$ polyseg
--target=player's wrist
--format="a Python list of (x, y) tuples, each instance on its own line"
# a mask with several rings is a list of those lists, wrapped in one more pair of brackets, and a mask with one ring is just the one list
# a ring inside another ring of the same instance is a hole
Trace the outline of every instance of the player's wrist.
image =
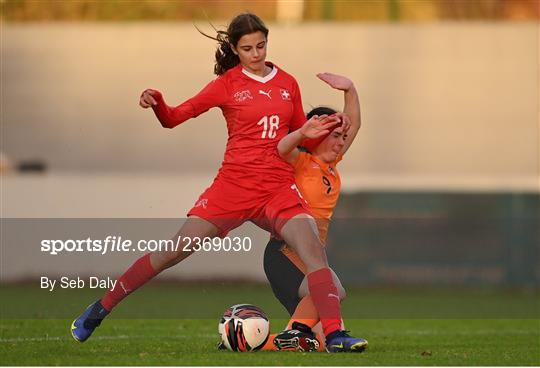
[(346, 93), (356, 93), (356, 89), (354, 83), (351, 82), (351, 83), (345, 90)]
[(152, 90), (152, 94), (153, 98), (159, 103), (164, 101), (162, 93), (158, 90)]
[(309, 138), (307, 136), (307, 133), (305, 131), (305, 124), (304, 126), (297, 130), (297, 136), (301, 143), (302, 140)]

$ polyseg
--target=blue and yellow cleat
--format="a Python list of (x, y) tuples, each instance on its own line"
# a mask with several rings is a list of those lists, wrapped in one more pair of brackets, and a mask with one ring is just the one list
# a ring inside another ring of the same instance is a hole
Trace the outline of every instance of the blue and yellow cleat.
[(361, 352), (365, 350), (368, 345), (368, 341), (362, 338), (358, 338), (352, 337), (346, 331), (342, 330), (338, 330), (328, 335), (326, 339), (326, 348), (327, 352), (331, 353), (340, 352)]
[(97, 327), (101, 324), (102, 320), (110, 313), (102, 305), (99, 300), (89, 306), (76, 320), (74, 320), (71, 326), (71, 333), (74, 339), (79, 342), (83, 342), (87, 340), (91, 335), (95, 329)]

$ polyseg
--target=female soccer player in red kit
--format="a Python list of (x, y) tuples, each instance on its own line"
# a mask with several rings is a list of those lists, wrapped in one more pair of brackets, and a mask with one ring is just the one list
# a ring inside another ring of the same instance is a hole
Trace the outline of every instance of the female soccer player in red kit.
[[(179, 251), (160, 251), (147, 254), (136, 261), (118, 280), (116, 286), (88, 308), (72, 323), (72, 336), (79, 341), (85, 341), (111, 310), (125, 297), (161, 272), (188, 257), (194, 251), (181, 251), (189, 239), (225, 236), (228, 232), (248, 220), (286, 241), (297, 253), (306, 266), (309, 291), (320, 317), (326, 339), (342, 351), (355, 351), (355, 347), (366, 340), (352, 337), (342, 330), (340, 304), (324, 250), (315, 230), (314, 220), (294, 184), (294, 172), (291, 166), (280, 157), (277, 151), (277, 143), (290, 132), (301, 127), (307, 121), (303, 112), (300, 90), (294, 78), (273, 64), (265, 61), (268, 31), (263, 22), (254, 14), (244, 13), (234, 18), (226, 31), (218, 31), (215, 72), (218, 76), (194, 97), (175, 107), (167, 106), (160, 91), (148, 89), (143, 92), (139, 103), (142, 108), (151, 107), (164, 128), (172, 128), (215, 107), (220, 107), (226, 120), (229, 136), (223, 163), (213, 183), (200, 197), (188, 214), (188, 218), (173, 239), (181, 239)], [(330, 117), (323, 120), (323, 129), (335, 125), (340, 118)]]

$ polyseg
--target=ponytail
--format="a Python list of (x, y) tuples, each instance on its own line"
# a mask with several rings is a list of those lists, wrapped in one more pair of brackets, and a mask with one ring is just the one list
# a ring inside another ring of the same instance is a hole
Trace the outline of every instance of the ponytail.
[(217, 76), (224, 74), (228, 70), (234, 67), (239, 64), (239, 57), (233, 51), (231, 45), (229, 41), (229, 36), (227, 32), (218, 30), (216, 37), (209, 36), (198, 29), (201, 34), (218, 42), (218, 46), (215, 53), (215, 57), (214, 74), (219, 75)]

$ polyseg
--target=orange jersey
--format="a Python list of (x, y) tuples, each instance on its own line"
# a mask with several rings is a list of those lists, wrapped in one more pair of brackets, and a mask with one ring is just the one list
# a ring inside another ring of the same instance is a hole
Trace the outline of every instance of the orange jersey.
[(341, 155), (335, 162), (330, 164), (325, 163), (309, 153), (305, 152), (300, 152), (293, 166), (295, 170), (295, 178), (296, 184), (302, 196), (307, 202), (316, 220), (319, 232), (319, 237), (324, 245), (327, 237), (329, 223), (340, 194), (341, 184), (339, 173), (336, 168), (337, 163), (342, 159)]
[[(343, 158), (339, 156), (335, 163), (327, 164), (318, 159), (311, 154), (306, 152), (300, 152), (294, 165), (296, 184), (302, 196), (307, 202), (316, 220), (320, 239), (324, 246), (327, 237), (329, 224), (339, 197), (341, 186), (341, 180), (335, 165)], [(286, 244), (281, 248), (281, 252), (299, 269), (306, 274), (306, 267), (296, 252)]]

